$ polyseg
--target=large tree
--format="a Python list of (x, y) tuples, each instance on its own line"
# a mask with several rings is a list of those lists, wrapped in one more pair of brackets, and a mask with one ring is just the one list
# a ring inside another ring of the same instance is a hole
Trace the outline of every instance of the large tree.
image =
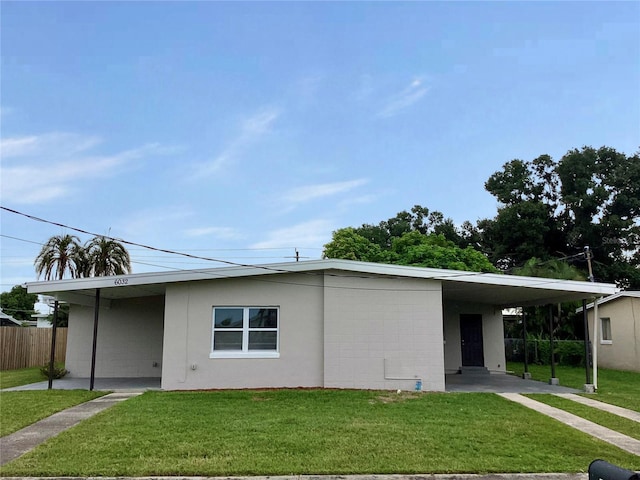
[(35, 266), (38, 277), (44, 275), (45, 280), (61, 280), (68, 274), (70, 277), (75, 278), (82, 276), (82, 271), (81, 262), (83, 249), (77, 236), (66, 234), (51, 237), (43, 246), (35, 261)]
[(16, 285), (8, 292), (2, 292), (0, 295), (0, 306), (4, 312), (10, 315), (17, 320), (23, 321), (32, 320), (31, 314), (35, 313), (34, 306), (37, 301), (38, 297), (36, 294), (29, 294), (26, 288)]
[(582, 262), (576, 265), (586, 272), (587, 266), (585, 255), (580, 255), (587, 245), (593, 253), (593, 268), (596, 281), (617, 282), (623, 288), (640, 288), (640, 255), (638, 247), (640, 239), (640, 155), (627, 156), (608, 147), (598, 148), (584, 147), (568, 151), (558, 162), (545, 154), (531, 161), (513, 160), (507, 163), (487, 180), (485, 187), (501, 203), (496, 217), (478, 222), (478, 231), (483, 249), (495, 265), (507, 270), (523, 265), (534, 256), (544, 261), (564, 257)]
[[(325, 258), (338, 258), (365, 261), (471, 271), (492, 272), (498, 271), (482, 253), (469, 246), (463, 247), (459, 245), (465, 243), (465, 235), (457, 230), (450, 219), (445, 220), (443, 215), (438, 212), (429, 213), (428, 209), (416, 205), (410, 212), (402, 211), (392, 218), (375, 225), (365, 224), (358, 228), (348, 227), (333, 232), (332, 241), (325, 245), (323, 254)], [(447, 237), (453, 237), (457, 242)]]

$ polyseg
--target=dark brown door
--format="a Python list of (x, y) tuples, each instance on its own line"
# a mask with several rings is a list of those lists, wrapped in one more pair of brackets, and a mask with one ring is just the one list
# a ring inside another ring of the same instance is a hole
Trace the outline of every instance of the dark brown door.
[(462, 362), (462, 366), (484, 366), (483, 342), (482, 321), (482, 315), (478, 314), (460, 314), (460, 321), (461, 340)]

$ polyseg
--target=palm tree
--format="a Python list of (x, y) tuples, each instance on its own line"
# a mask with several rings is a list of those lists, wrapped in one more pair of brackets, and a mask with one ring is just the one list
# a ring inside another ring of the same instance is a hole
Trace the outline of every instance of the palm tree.
[(51, 237), (43, 246), (35, 261), (35, 267), (39, 278), (43, 273), (45, 280), (49, 281), (53, 279), (60, 280), (68, 273), (73, 278), (77, 278), (83, 276), (82, 268), (80, 268), (83, 249), (79, 243), (78, 236), (68, 235), (60, 235)]
[(97, 236), (85, 244), (84, 251), (85, 255), (84, 268), (84, 273), (88, 276), (99, 276), (118, 275), (131, 273), (131, 264), (130, 257), (125, 247), (120, 243), (112, 239), (102, 236)]

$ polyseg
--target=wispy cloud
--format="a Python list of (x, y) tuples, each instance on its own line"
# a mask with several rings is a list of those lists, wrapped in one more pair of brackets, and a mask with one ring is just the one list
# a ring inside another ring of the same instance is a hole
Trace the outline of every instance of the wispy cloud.
[(308, 247), (316, 247), (326, 244), (331, 238), (331, 232), (335, 229), (335, 225), (327, 219), (317, 219), (278, 229), (268, 232), (264, 241), (251, 245), (251, 248), (280, 248), (294, 246), (301, 248)]
[(3, 160), (19, 157), (38, 156), (46, 156), (48, 160), (64, 158), (79, 152), (85, 151), (101, 143), (101, 138), (94, 136), (84, 136), (71, 133), (61, 132), (46, 133), (48, 134), (10, 137), (0, 140), (0, 150)]
[(239, 132), (235, 138), (231, 140), (225, 148), (216, 156), (212, 160), (203, 162), (197, 165), (194, 177), (199, 178), (212, 175), (218, 172), (234, 163), (250, 145), (269, 132), (274, 122), (278, 119), (281, 114), (280, 109), (273, 107), (260, 110), (249, 117), (242, 122)]
[(416, 78), (406, 87), (401, 91), (389, 97), (384, 105), (377, 115), (378, 117), (385, 118), (391, 117), (396, 115), (420, 101), (425, 96), (429, 89), (429, 87), (424, 85), (424, 80), (421, 78)]
[(172, 225), (171, 230), (176, 230), (180, 228), (181, 224), (188, 220), (193, 218), (194, 214), (191, 210), (182, 206), (160, 206), (133, 211), (127, 216), (121, 219), (118, 224), (114, 226), (114, 230), (118, 232), (124, 238), (129, 238), (143, 243), (149, 239), (167, 238), (170, 234), (167, 226)]
[[(1, 168), (3, 199), (18, 204), (34, 204), (52, 200), (70, 194), (82, 180), (110, 177), (129, 169), (135, 161), (153, 153), (157, 153), (162, 150), (158, 144), (150, 144), (109, 155), (100, 155), (92, 154), (88, 151), (102, 141), (98, 138), (66, 133), (50, 133), (50, 134), (13, 137), (1, 140), (0, 147), (3, 163)], [(13, 159), (19, 159), (19, 163), (13, 163)]]
[(219, 239), (223, 239), (228, 240), (237, 239), (243, 236), (233, 228), (225, 227), (203, 227), (199, 228), (194, 228), (185, 230), (185, 235), (189, 237), (195, 237), (210, 236)]
[(321, 198), (347, 192), (352, 190), (369, 182), (369, 180), (365, 178), (347, 181), (310, 185), (295, 188), (286, 193), (282, 197), (282, 199), (289, 202), (297, 203), (301, 203)]

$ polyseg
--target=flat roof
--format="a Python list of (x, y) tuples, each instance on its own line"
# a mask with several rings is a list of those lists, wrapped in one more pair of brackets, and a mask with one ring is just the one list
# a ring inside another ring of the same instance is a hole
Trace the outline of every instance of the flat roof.
[(338, 259), (323, 259), (258, 265), (243, 265), (205, 269), (142, 273), (116, 276), (96, 277), (27, 283), (28, 293), (47, 294), (70, 303), (90, 304), (97, 288), (101, 290), (101, 298), (108, 300), (159, 295), (164, 295), (167, 285), (174, 283), (261, 276), (266, 280), (269, 276), (287, 274), (325, 275), (332, 271), (356, 274), (374, 278), (378, 276), (402, 278), (415, 278), (442, 281), (444, 300), (476, 302), (495, 305), (500, 307), (537, 305), (612, 295), (620, 290), (613, 284), (584, 282), (520, 276), (373, 263)]

